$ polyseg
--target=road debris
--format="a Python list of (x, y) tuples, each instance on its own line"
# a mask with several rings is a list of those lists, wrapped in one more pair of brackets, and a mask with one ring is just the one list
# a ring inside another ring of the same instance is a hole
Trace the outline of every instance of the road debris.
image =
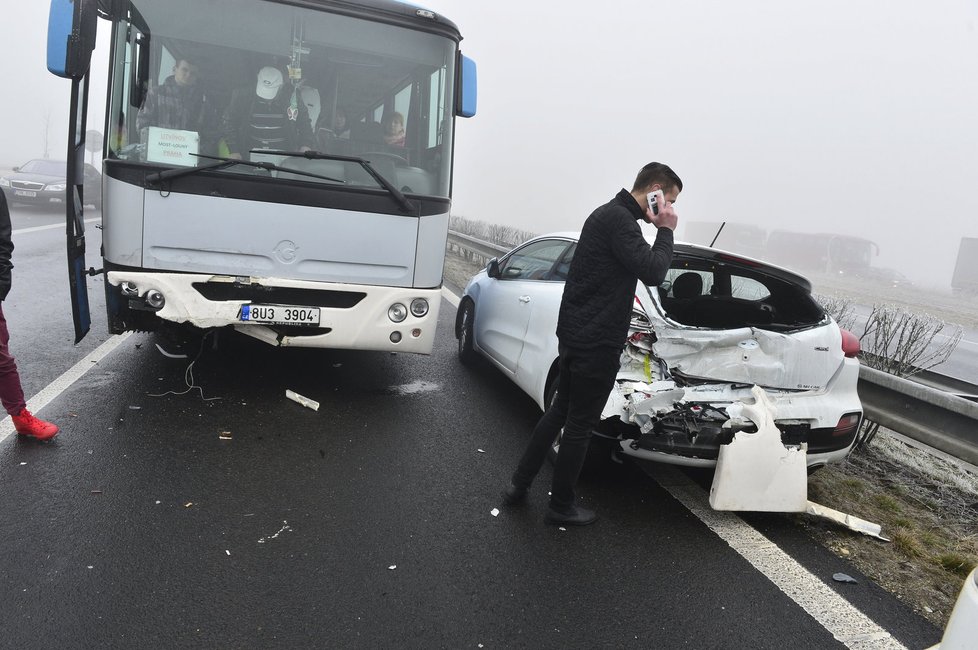
[(232, 555), (231, 554), (230, 551), (226, 549), (225, 551), (228, 556)]
[(810, 501), (808, 501), (806, 512), (808, 514), (820, 517), (830, 520), (845, 526), (851, 530), (879, 539), (886, 542), (890, 542), (890, 539), (882, 535), (881, 530), (881, 526), (859, 518)]
[(189, 508), (193, 506), (194, 505), (193, 502), (187, 502), (184, 506), (185, 508)]
[(748, 420), (756, 426), (757, 432), (736, 431), (730, 444), (721, 445), (709, 500), (711, 507), (716, 510), (731, 511), (806, 512), (807, 503), (807, 445), (803, 444), (798, 447), (789, 447), (782, 444), (781, 433), (774, 421), (776, 409), (764, 390), (755, 384), (751, 391), (754, 397), (754, 404), (735, 402), (726, 409), (730, 418), (723, 427)]
[(315, 411), (318, 411), (319, 407), (319, 402), (298, 394), (291, 390), (287, 389), (286, 394), (287, 398)]
[(286, 531), (292, 531), (292, 527), (287, 524), (287, 520), (283, 520), (283, 525), (277, 532), (272, 535), (265, 537), (260, 538), (257, 543), (264, 544), (268, 540), (275, 539), (282, 533)]
[(389, 567), (388, 565), (388, 570), (395, 570), (397, 567), (397, 565), (390, 565)]
[(230, 440), (232, 439), (232, 435), (231, 431), (221, 431), (219, 434), (219, 439), (226, 440)]
[(858, 584), (857, 580), (847, 574), (843, 573), (835, 573), (833, 576), (833, 580), (837, 582), (843, 583), (854, 584)]
[(498, 508), (493, 508), (490, 512), (490, 514), (494, 517), (498, 517), (498, 516), (500, 512)]
[(476, 452), (481, 453), (486, 453), (483, 449), (480, 448), (476, 450), (478, 451)]
[(91, 492), (90, 493), (94, 495), (100, 495), (103, 493), (102, 490), (97, 490), (97, 489), (95, 490), (91, 490)]
[(188, 354), (170, 353), (163, 349), (161, 345), (157, 343), (155, 345), (159, 352), (164, 356), (168, 358), (177, 359), (184, 359), (188, 358)]

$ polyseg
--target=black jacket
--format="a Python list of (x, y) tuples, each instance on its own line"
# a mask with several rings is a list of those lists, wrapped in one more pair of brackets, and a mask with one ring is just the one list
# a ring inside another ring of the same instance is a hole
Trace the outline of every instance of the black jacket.
[(296, 151), (303, 146), (313, 149), (317, 148), (316, 138), (312, 131), (305, 104), (301, 100), (295, 103), (295, 119), (291, 119), (288, 115), (295, 90), (290, 86), (283, 86), (274, 99), (265, 101), (256, 96), (254, 85), (235, 91), (222, 119), (221, 134), (227, 145), (229, 152), (241, 154), (247, 159), (249, 150), (260, 145), (254, 141), (257, 135), (261, 135), (261, 131), (255, 129), (253, 122), (257, 119), (256, 112), (262, 115), (281, 130), (275, 129), (275, 135), (283, 137), (282, 141), (268, 147), (279, 150)]
[(14, 248), (11, 237), (11, 224), (8, 207), (4, 193), (0, 190), (0, 302), (6, 299), (11, 287), (11, 270), (13, 267), (11, 260), (12, 254)]
[(673, 255), (673, 231), (659, 227), (654, 245), (650, 246), (644, 238), (638, 220), (644, 219), (645, 212), (628, 191), (623, 188), (610, 202), (596, 209), (586, 220), (569, 270), (558, 317), (557, 334), (561, 343), (574, 348), (590, 348), (600, 346), (623, 347), (627, 336), (637, 279), (649, 285), (658, 285), (664, 279)]

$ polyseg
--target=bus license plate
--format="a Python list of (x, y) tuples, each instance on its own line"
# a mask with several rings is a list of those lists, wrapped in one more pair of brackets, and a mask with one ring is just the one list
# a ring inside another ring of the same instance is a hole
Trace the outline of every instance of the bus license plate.
[(37, 197), (37, 191), (20, 190), (15, 190), (15, 196), (32, 197)]
[(316, 326), (320, 325), (320, 308), (314, 307), (271, 305), (261, 305), (251, 304), (242, 306), (240, 318), (242, 322), (279, 325), (295, 325)]

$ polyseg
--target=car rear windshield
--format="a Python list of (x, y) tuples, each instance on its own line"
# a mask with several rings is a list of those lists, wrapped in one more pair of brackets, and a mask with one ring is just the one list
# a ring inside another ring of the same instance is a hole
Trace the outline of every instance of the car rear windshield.
[(786, 331), (814, 326), (826, 320), (825, 312), (812, 296), (808, 288), (764, 271), (765, 267), (760, 264), (750, 265), (676, 255), (663, 283), (656, 289), (661, 304), (668, 318), (685, 325), (721, 329), (749, 327), (779, 331)]

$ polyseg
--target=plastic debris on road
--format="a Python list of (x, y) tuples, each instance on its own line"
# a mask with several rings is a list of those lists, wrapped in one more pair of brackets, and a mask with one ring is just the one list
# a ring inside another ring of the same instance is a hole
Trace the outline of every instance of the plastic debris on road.
[(490, 512), (490, 514), (494, 517), (498, 517), (498, 516), (500, 512), (498, 508), (493, 508)]
[(315, 411), (318, 411), (319, 407), (319, 402), (298, 394), (291, 390), (286, 389), (286, 396), (287, 398)]
[(806, 512), (812, 515), (828, 519), (847, 527), (851, 530), (879, 539), (886, 542), (890, 542), (890, 539), (882, 535), (881, 530), (881, 526), (859, 518), (810, 501), (808, 501)]
[(852, 584), (858, 584), (857, 580), (847, 574), (843, 573), (834, 573), (833, 578), (836, 582)]
[(177, 359), (184, 359), (188, 358), (188, 354), (184, 354), (170, 353), (163, 349), (161, 345), (157, 343), (156, 347), (160, 353), (164, 356), (168, 358)]
[(781, 432), (774, 423), (776, 409), (763, 389), (756, 385), (752, 388), (755, 404), (735, 403), (726, 409), (732, 420), (744, 418), (756, 424), (757, 432), (737, 431), (729, 444), (721, 445), (709, 499), (710, 506), (715, 510), (732, 511), (805, 512), (807, 503), (807, 444), (799, 448), (785, 446), (781, 439)]
[(232, 435), (231, 431), (221, 431), (219, 434), (219, 439), (226, 440), (230, 440), (232, 439)]
[(389, 567), (388, 565), (388, 570), (394, 570), (398, 567), (395, 565), (390, 565)]

